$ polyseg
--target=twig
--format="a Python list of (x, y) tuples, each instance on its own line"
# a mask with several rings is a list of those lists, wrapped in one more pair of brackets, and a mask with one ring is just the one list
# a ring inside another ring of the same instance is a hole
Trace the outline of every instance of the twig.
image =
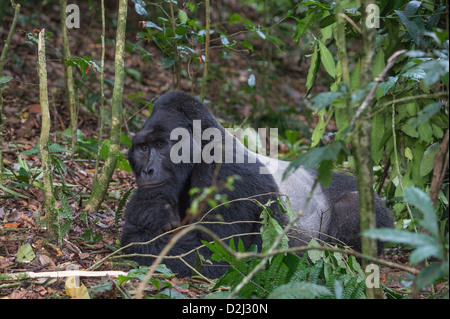
[[(154, 273), (157, 267), (162, 261), (164, 258), (178, 241), (187, 234), (192, 231), (200, 231), (204, 232), (219, 242), (221, 242), (221, 239), (211, 231), (203, 226), (197, 225), (192, 225), (188, 227), (177, 233), (170, 239), (168, 243), (163, 249), (157, 257), (153, 263), (151, 267), (144, 278), (140, 283), (137, 290), (135, 297), (137, 299), (142, 299), (143, 295), (143, 291), (148, 281)], [(235, 253), (227, 246), (227, 251), (231, 254)], [(224, 249), (227, 245), (223, 245)]]
[(0, 281), (5, 281), (24, 280), (36, 278), (54, 278), (79, 277), (103, 277), (108, 276), (116, 278), (121, 275), (126, 277), (127, 273), (126, 272), (118, 271), (91, 271), (73, 270), (71, 271), (64, 271), (42, 272), (25, 272), (9, 274), (0, 274)]
[(368, 94), (362, 103), (357, 112), (350, 123), (350, 127), (354, 127), (356, 120), (362, 115), (365, 110), (370, 104), (372, 100), (374, 94), (377, 88), (379, 83), (383, 80), (387, 73), (394, 64), (397, 57), (402, 54), (408, 51), (406, 50), (401, 50), (396, 52), (388, 59), (387, 64), (380, 74), (375, 78), (375, 82), (372, 86)]
[(359, 34), (363, 33), (361, 31), (361, 30), (352, 19), (345, 14), (343, 13), (339, 13), (339, 15), (350, 23)]
[(14, 9), (14, 16), (8, 36), (4, 44), (4, 46), (1, 53), (0, 62), (0, 76), (2, 75), (7, 53), (12, 36), (14, 34), (17, 21), (20, 9), (20, 4), (15, 4), (13, 0), (11, 0), (11, 5)]
[(39, 34), (38, 51), (38, 65), (40, 101), (42, 118), (41, 132), (39, 142), (39, 151), (41, 156), (44, 190), (44, 204), (46, 212), (45, 217), (49, 240), (55, 243), (58, 239), (59, 229), (58, 216), (55, 210), (55, 199), (53, 193), (53, 178), (52, 165), (49, 150), (49, 141), (51, 122), (49, 108), (47, 82), (47, 78), (45, 40), (45, 29), (42, 29)]
[(449, 131), (448, 128), (440, 145), (440, 150), (436, 155), (434, 159), (434, 163), (433, 174), (430, 189), (430, 194), (429, 196), (434, 206), (436, 206), (437, 201), (439, 192), (442, 185), (445, 174), (448, 169), (449, 161), (448, 151), (449, 149)]
[(205, 6), (206, 24), (205, 45), (205, 53), (204, 55), (205, 57), (203, 75), (202, 81), (201, 94), (200, 100), (203, 102), (206, 94), (206, 86), (208, 71), (209, 56), (210, 34), (210, 2), (209, 0), (205, 0)]
[[(15, 4), (13, 0), (11, 0), (11, 4), (14, 9), (14, 16), (9, 33), (1, 53), (0, 60), (0, 78), (2, 75), (4, 66), (9, 45), (13, 34), (14, 34), (17, 21), (20, 10), (20, 4)], [(3, 178), (3, 155), (2, 146), (3, 144), (4, 126), (6, 118), (3, 114), (3, 97), (2, 95), (3, 85), (0, 85), (0, 182)]]
[(66, 88), (68, 96), (69, 103), (70, 117), (70, 123), (72, 135), (71, 148), (71, 157), (74, 159), (77, 148), (77, 112), (74, 86), (73, 67), (67, 64), (71, 57), (69, 42), (69, 38), (66, 24), (67, 14), (65, 9), (67, 6), (67, 0), (60, 0), (61, 24), (61, 28), (63, 47), (62, 53), (63, 53), (62, 61), (64, 70)]
[[(392, 104), (392, 126), (393, 142), (394, 148), (393, 146), (395, 161), (395, 165), (399, 182), (399, 184), (403, 194), (404, 190), (401, 178), (401, 174), (399, 166), (399, 162), (397, 148), (396, 134), (395, 127), (395, 104)], [(407, 201), (405, 201), (406, 207), (409, 215), (412, 222), (412, 224), (416, 233), (418, 232), (415, 222), (414, 216), (413, 216), (409, 205)]]
[(101, 0), (102, 29), (101, 42), (102, 49), (101, 58), (100, 88), (101, 89), (100, 96), (101, 100), (100, 101), (100, 126), (97, 141), (97, 157), (95, 162), (94, 177), (94, 181), (98, 181), (98, 170), (99, 166), (103, 135), (104, 123), (104, 103), (105, 99), (104, 94), (104, 71), (105, 49), (105, 15), (104, 0)]
[(301, 246), (299, 247), (293, 247), (285, 249), (276, 250), (272, 252), (260, 253), (244, 252), (246, 253), (237, 253), (235, 258), (239, 259), (254, 258), (271, 257), (278, 254), (293, 253), (303, 252), (311, 250), (334, 252), (355, 256), (357, 258), (365, 258), (374, 263), (388, 267), (398, 269), (416, 275), (421, 271), (418, 269), (400, 264), (392, 262), (379, 258), (368, 256), (354, 250), (350, 249), (342, 249), (333, 247), (325, 246), (317, 246), (313, 247), (309, 246)]
[(422, 94), (404, 97), (394, 100), (385, 103), (378, 107), (376, 111), (371, 114), (372, 118), (382, 112), (385, 108), (393, 104), (398, 104), (406, 102), (415, 100), (431, 98), (435, 98), (439, 96), (443, 96), (448, 97), (448, 92), (435, 92), (437, 93), (429, 94)]

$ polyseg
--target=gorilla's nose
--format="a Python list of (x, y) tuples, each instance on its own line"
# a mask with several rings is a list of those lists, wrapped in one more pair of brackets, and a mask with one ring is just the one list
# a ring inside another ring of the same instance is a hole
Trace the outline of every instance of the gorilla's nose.
[(147, 175), (149, 176), (147, 177), (152, 177), (155, 173), (154, 169), (152, 168), (146, 170), (143, 172)]

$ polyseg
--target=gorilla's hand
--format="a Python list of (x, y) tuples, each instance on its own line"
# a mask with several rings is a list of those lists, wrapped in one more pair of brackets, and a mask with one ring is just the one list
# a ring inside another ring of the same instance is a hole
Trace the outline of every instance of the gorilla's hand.
[(158, 198), (143, 200), (139, 200), (136, 197), (136, 200), (131, 200), (125, 212), (128, 222), (147, 234), (155, 237), (163, 233), (176, 228), (180, 226), (180, 217), (177, 211), (176, 205), (169, 202), (163, 198)]

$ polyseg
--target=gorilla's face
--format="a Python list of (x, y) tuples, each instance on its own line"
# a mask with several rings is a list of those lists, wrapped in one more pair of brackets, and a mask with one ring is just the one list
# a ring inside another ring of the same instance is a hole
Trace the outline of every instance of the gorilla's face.
[(152, 130), (147, 131), (142, 131), (133, 138), (133, 154), (135, 166), (133, 169), (136, 175), (137, 184), (139, 188), (150, 188), (162, 186), (172, 177), (172, 172), (165, 168), (163, 164), (169, 157), (171, 142), (165, 135), (164, 132)]
[(185, 184), (192, 169), (191, 165), (182, 163), (174, 164), (170, 157), (170, 150), (177, 140), (170, 140), (170, 134), (172, 130), (178, 127), (184, 127), (187, 125), (186, 120), (177, 114), (160, 111), (154, 113), (145, 124), (142, 130), (133, 137), (132, 142), (132, 146), (129, 151), (128, 158), (130, 165), (136, 177), (136, 182), (139, 190), (144, 190), (148, 193), (158, 190), (172, 191), (176, 196)]

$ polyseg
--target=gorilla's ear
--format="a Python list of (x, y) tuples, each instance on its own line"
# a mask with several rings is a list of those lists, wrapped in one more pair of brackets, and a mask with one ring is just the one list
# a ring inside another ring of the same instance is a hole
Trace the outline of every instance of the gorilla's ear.
[(134, 157), (134, 144), (135, 146), (134, 142), (129, 149), (127, 154), (127, 158), (131, 168), (132, 168), (133, 172), (136, 173), (135, 171), (136, 163)]

